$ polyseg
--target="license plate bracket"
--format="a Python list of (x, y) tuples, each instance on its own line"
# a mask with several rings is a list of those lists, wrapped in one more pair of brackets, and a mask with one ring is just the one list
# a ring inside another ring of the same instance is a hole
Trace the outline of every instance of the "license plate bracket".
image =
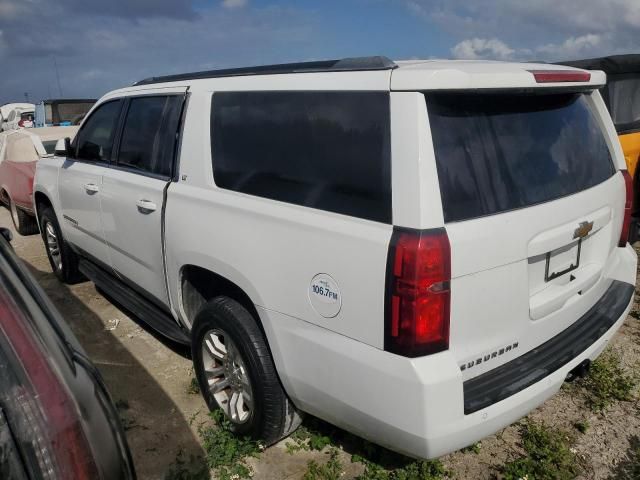
[(545, 277), (545, 282), (548, 282), (574, 270), (578, 268), (580, 264), (580, 260), (581, 248), (582, 239), (578, 239), (577, 246), (570, 246), (569, 251), (576, 248), (576, 255), (575, 260), (571, 261), (567, 267), (557, 271), (551, 271), (551, 262), (554, 257), (553, 254), (558, 251), (563, 249), (551, 251), (546, 254)]

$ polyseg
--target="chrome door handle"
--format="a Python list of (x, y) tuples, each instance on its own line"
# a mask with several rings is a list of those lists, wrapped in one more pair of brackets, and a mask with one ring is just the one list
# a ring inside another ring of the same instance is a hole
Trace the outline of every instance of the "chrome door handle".
[(138, 209), (141, 213), (150, 213), (156, 210), (157, 208), (156, 204), (154, 202), (147, 200), (143, 199), (136, 201), (136, 205)]
[(89, 183), (84, 185), (85, 192), (91, 195), (92, 194), (99, 192), (99, 188), (98, 185), (91, 183)]

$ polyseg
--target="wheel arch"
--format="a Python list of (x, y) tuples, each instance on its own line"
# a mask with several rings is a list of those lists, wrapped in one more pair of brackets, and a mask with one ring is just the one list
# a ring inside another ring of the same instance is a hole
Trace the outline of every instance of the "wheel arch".
[(232, 280), (205, 267), (193, 264), (187, 264), (180, 267), (179, 278), (179, 310), (187, 322), (192, 326), (197, 314), (205, 303), (218, 296), (226, 296), (238, 302), (250, 312), (266, 336), (254, 299), (248, 294), (246, 290)]
[(39, 190), (35, 190), (33, 194), (34, 210), (35, 216), (39, 224), (40, 213), (42, 209), (48, 206), (53, 208), (53, 203), (47, 194)]

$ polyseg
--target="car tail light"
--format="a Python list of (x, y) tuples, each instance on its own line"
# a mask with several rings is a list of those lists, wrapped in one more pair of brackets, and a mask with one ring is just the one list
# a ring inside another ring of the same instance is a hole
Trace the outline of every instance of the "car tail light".
[(621, 170), (625, 183), (626, 196), (625, 201), (623, 221), (620, 239), (618, 247), (624, 247), (628, 242), (630, 230), (632, 208), (633, 204), (633, 184), (631, 176), (627, 170)]
[(533, 75), (537, 83), (552, 83), (575, 82), (588, 82), (591, 77), (591, 73), (584, 71), (556, 70), (529, 70)]
[(17, 368), (23, 371), (23, 380), (20, 386), (15, 388), (14, 402), (23, 413), (20, 419), (32, 434), (25, 435), (30, 442), (29, 450), (33, 452), (41, 477), (45, 479), (97, 479), (99, 476), (92, 452), (82, 429), (80, 417), (74, 400), (45, 355), (29, 325), (29, 321), (21, 312), (16, 304), (5, 290), (0, 289), (0, 330), (8, 340), (16, 358)]
[(389, 250), (387, 275), (385, 350), (404, 356), (415, 357), (434, 353), (448, 349), (449, 343), (450, 301), (450, 245), (445, 229), (421, 230), (404, 229), (395, 227)]

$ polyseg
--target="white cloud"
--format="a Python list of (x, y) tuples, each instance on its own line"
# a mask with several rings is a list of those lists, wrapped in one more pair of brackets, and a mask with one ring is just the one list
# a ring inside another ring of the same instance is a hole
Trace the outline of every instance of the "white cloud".
[[(524, 1), (516, 0), (402, 0), (407, 9), (418, 17), (443, 29), (458, 42), (452, 49), (452, 54), (469, 58), (504, 58), (507, 51), (512, 50), (506, 57), (520, 59), (562, 60), (583, 57), (635, 52), (638, 48), (638, 39), (640, 35), (640, 0), (634, 0), (545, 0)], [(494, 40), (503, 44), (497, 46)]]
[(461, 41), (450, 50), (454, 57), (460, 59), (487, 59), (508, 60), (512, 58), (515, 51), (503, 42), (495, 38), (491, 39), (474, 38)]
[(223, 0), (222, 5), (224, 7), (230, 9), (240, 8), (244, 7), (248, 4), (248, 0)]
[(589, 57), (606, 41), (607, 36), (596, 34), (589, 34), (581, 36), (568, 38), (562, 42), (556, 43), (549, 43), (537, 46), (532, 49), (526, 48), (515, 48), (496, 38), (489, 39), (479, 38), (467, 39), (460, 42), (451, 49), (452, 57), (461, 59), (521, 60), (542, 59), (550, 58), (555, 59), (575, 59)]
[(589, 34), (576, 37), (571, 37), (559, 44), (552, 43), (540, 46), (536, 50), (545, 57), (572, 59), (588, 56), (603, 43), (603, 36), (598, 34)]

